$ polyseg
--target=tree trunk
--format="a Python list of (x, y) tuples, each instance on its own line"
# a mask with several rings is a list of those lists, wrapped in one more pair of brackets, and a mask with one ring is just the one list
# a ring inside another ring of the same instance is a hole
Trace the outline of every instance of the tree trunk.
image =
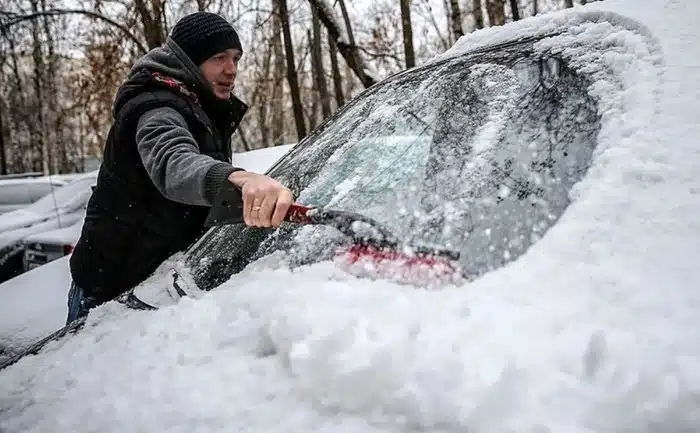
[(143, 32), (149, 49), (153, 49), (163, 45), (165, 39), (164, 28), (162, 19), (163, 15), (161, 11), (163, 0), (150, 0), (153, 11), (149, 10), (146, 4), (146, 0), (133, 0), (133, 3), (139, 16), (143, 28)]
[[(46, 129), (44, 107), (44, 94), (43, 90), (45, 73), (44, 57), (41, 48), (41, 44), (39, 26), (38, 20), (32, 20), (32, 34), (33, 46), (32, 55), (34, 67), (34, 89), (36, 122), (32, 126), (33, 145), (36, 145), (38, 151), (35, 157), (33, 170), (48, 174), (49, 168), (48, 159), (47, 144), (45, 134)], [(34, 13), (38, 13), (38, 0), (31, 0), (31, 6)]]
[[(59, 90), (56, 81), (58, 74), (56, 65), (57, 61), (55, 50), (55, 44), (48, 16), (43, 15), (43, 25), (46, 38), (46, 44), (48, 52), (48, 70), (45, 78), (46, 82), (47, 92), (46, 102), (48, 106), (46, 122), (47, 130), (46, 136), (48, 140), (47, 144), (48, 160), (50, 172), (59, 172), (59, 165), (64, 165), (66, 157), (65, 141), (62, 132), (62, 118), (59, 114), (63, 110), (59, 107), (58, 96)], [(41, 0), (42, 11), (46, 11), (46, 0)]]
[(4, 108), (1, 104), (0, 107), (0, 174), (7, 174), (6, 148), (5, 145), (6, 128), (3, 122)]
[(270, 107), (268, 103), (267, 97), (271, 92), (271, 87), (274, 87), (271, 82), (272, 52), (272, 47), (273, 41), (270, 40), (265, 49), (267, 51), (263, 53), (263, 62), (261, 70), (259, 70), (259, 77), (257, 81), (256, 88), (263, 93), (262, 97), (256, 97), (256, 103), (258, 103), (259, 121), (258, 125), (262, 146), (269, 147), (270, 141), (268, 123), (268, 115)]
[(274, 145), (279, 145), (284, 144), (284, 135), (285, 131), (284, 118), (284, 88), (283, 84), (285, 75), (285, 61), (282, 46), (282, 25), (279, 11), (273, 0), (273, 7), (274, 11), (273, 20), (273, 34), (272, 47), (274, 58), (273, 88), (272, 91), (272, 141)]
[(489, 23), (491, 27), (496, 26), (505, 25), (505, 0), (486, 0), (486, 4), (487, 12), (489, 19)]
[(352, 70), (361, 81), (365, 87), (369, 87), (377, 82), (377, 78), (370, 73), (368, 67), (364, 62), (355, 43), (346, 9), (343, 0), (338, 1), (342, 10), (345, 19), (347, 34), (347, 40), (341, 37), (343, 33), (340, 26), (336, 20), (332, 10), (327, 8), (327, 4), (322, 0), (309, 0), (311, 7), (317, 8), (319, 18), (326, 28), (330, 35), (335, 41), (340, 52)]
[(344, 105), (344, 95), (342, 85), (342, 80), (337, 59), (337, 48), (335, 42), (329, 34), (328, 40), (330, 56), (332, 73), (336, 103), (336, 110)]
[(403, 34), (405, 59), (405, 65), (407, 69), (413, 68), (415, 65), (415, 55), (413, 45), (412, 28), (410, 10), (411, 0), (399, 0), (401, 9), (401, 17)]
[(473, 12), (475, 23), (476, 29), (484, 29), (484, 19), (481, 0), (473, 0)]
[(533, 0), (533, 16), (536, 16), (538, 13), (538, 0)]
[(573, 8), (574, 4), (573, 5), (573, 0), (564, 0), (564, 4), (565, 8)]
[(315, 80), (315, 86), (318, 93), (318, 97), (321, 107), (322, 118), (324, 119), (331, 115), (330, 100), (323, 63), (321, 27), (321, 25), (316, 8), (312, 8), (312, 22), (313, 36), (311, 44), (312, 69)]
[(451, 21), (452, 31), (454, 35), (455, 41), (464, 35), (462, 28), (462, 23), (461, 12), (459, 4), (459, 0), (450, 0), (451, 16)]
[(278, 4), (283, 33), (287, 67), (287, 78), (289, 83), (293, 104), (293, 108), (298, 141), (301, 141), (306, 135), (306, 128), (304, 120), (304, 116), (294, 57), (293, 45), (292, 41), (289, 21), (289, 17), (286, 0), (275, 0)]
[(513, 21), (517, 21), (520, 20), (520, 16), (518, 4), (518, 0), (510, 0), (511, 9), (513, 18)]

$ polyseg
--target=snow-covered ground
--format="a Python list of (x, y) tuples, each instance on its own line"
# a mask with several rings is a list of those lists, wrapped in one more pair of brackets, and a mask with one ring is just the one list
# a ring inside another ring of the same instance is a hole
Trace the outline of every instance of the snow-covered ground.
[[(151, 312), (128, 311), (113, 302), (95, 310), (80, 335), (51, 345), (42, 355), (27, 358), (0, 373), (0, 432), (101, 431), (181, 432), (250, 431), (390, 432), (428, 430), (435, 432), (699, 432), (700, 426), (700, 279), (696, 270), (700, 251), (700, 137), (700, 31), (697, 26), (700, 4), (693, 0), (611, 0), (468, 35), (448, 55), (517, 34), (566, 26), (573, 31), (540, 43), (540, 48), (569, 44), (563, 54), (596, 79), (591, 91), (598, 99), (603, 123), (593, 167), (576, 189), (571, 206), (555, 226), (520, 259), (465, 286), (429, 292), (387, 282), (353, 279), (326, 262), (293, 271), (252, 267), (198, 300), (184, 298), (178, 305)], [(614, 24), (633, 25), (619, 20), (581, 23), (579, 11), (612, 10), (646, 25), (633, 32), (618, 30)], [(605, 53), (578, 48), (574, 37), (601, 41)], [(614, 76), (603, 74), (602, 65), (614, 72)]]

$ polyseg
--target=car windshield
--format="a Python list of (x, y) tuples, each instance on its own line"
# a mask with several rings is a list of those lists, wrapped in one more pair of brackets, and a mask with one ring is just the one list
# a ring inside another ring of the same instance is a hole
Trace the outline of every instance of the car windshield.
[[(553, 225), (567, 207), (572, 187), (588, 169), (600, 125), (595, 102), (587, 93), (587, 82), (554, 56), (535, 56), (523, 45), (493, 52), (457, 58), (403, 73), (372, 88), (323, 125), (274, 167), (270, 174), (292, 189), (302, 204), (356, 212), (374, 218), (409, 244), (441, 247), (461, 252), (461, 265), (469, 275), (478, 276), (518, 257)], [(192, 249), (188, 259), (196, 284), (207, 290), (224, 281), (254, 259), (282, 250), (287, 262), (299, 265), (331, 257), (336, 246), (346, 241), (330, 228), (284, 225), (276, 231), (230, 226), (213, 230)]]

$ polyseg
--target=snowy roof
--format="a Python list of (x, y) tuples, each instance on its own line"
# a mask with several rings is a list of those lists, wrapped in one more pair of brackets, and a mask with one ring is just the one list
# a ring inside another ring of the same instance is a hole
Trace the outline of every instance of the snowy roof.
[[(591, 4), (585, 10), (611, 10), (642, 22), (654, 38), (612, 15), (612, 22), (583, 22), (572, 31), (540, 42), (537, 49), (557, 49), (594, 80), (590, 92), (598, 99), (602, 126), (593, 168), (575, 190), (570, 207), (557, 224), (521, 258), (465, 286), (429, 292), (382, 281), (345, 278), (328, 261), (298, 270), (249, 268), (212, 293), (153, 312), (127, 311), (113, 302), (95, 310), (80, 335), (52, 345), (40, 356), (28, 357), (0, 374), (0, 429), (7, 432), (26, 431), (251, 431), (393, 432), (426, 429), (434, 431), (564, 431), (574, 433), (636, 431), (694, 431), (700, 421), (700, 297), (697, 259), (700, 255), (700, 121), (700, 84), (697, 77), (700, 3), (690, 0), (613, 0)], [(452, 53), (533, 29), (553, 29), (574, 18), (581, 9), (531, 19), (476, 34), (459, 42)], [(596, 50), (579, 46), (582, 39), (595, 42)]]

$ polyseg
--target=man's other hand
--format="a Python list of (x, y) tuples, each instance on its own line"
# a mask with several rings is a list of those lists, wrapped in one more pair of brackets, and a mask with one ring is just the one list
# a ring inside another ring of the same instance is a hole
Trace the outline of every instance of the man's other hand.
[(283, 221), (286, 214), (294, 199), (292, 192), (275, 179), (267, 176), (245, 171), (235, 171), (228, 177), (229, 181), (241, 189), (243, 198), (244, 217), (245, 225), (259, 227), (279, 227)]

